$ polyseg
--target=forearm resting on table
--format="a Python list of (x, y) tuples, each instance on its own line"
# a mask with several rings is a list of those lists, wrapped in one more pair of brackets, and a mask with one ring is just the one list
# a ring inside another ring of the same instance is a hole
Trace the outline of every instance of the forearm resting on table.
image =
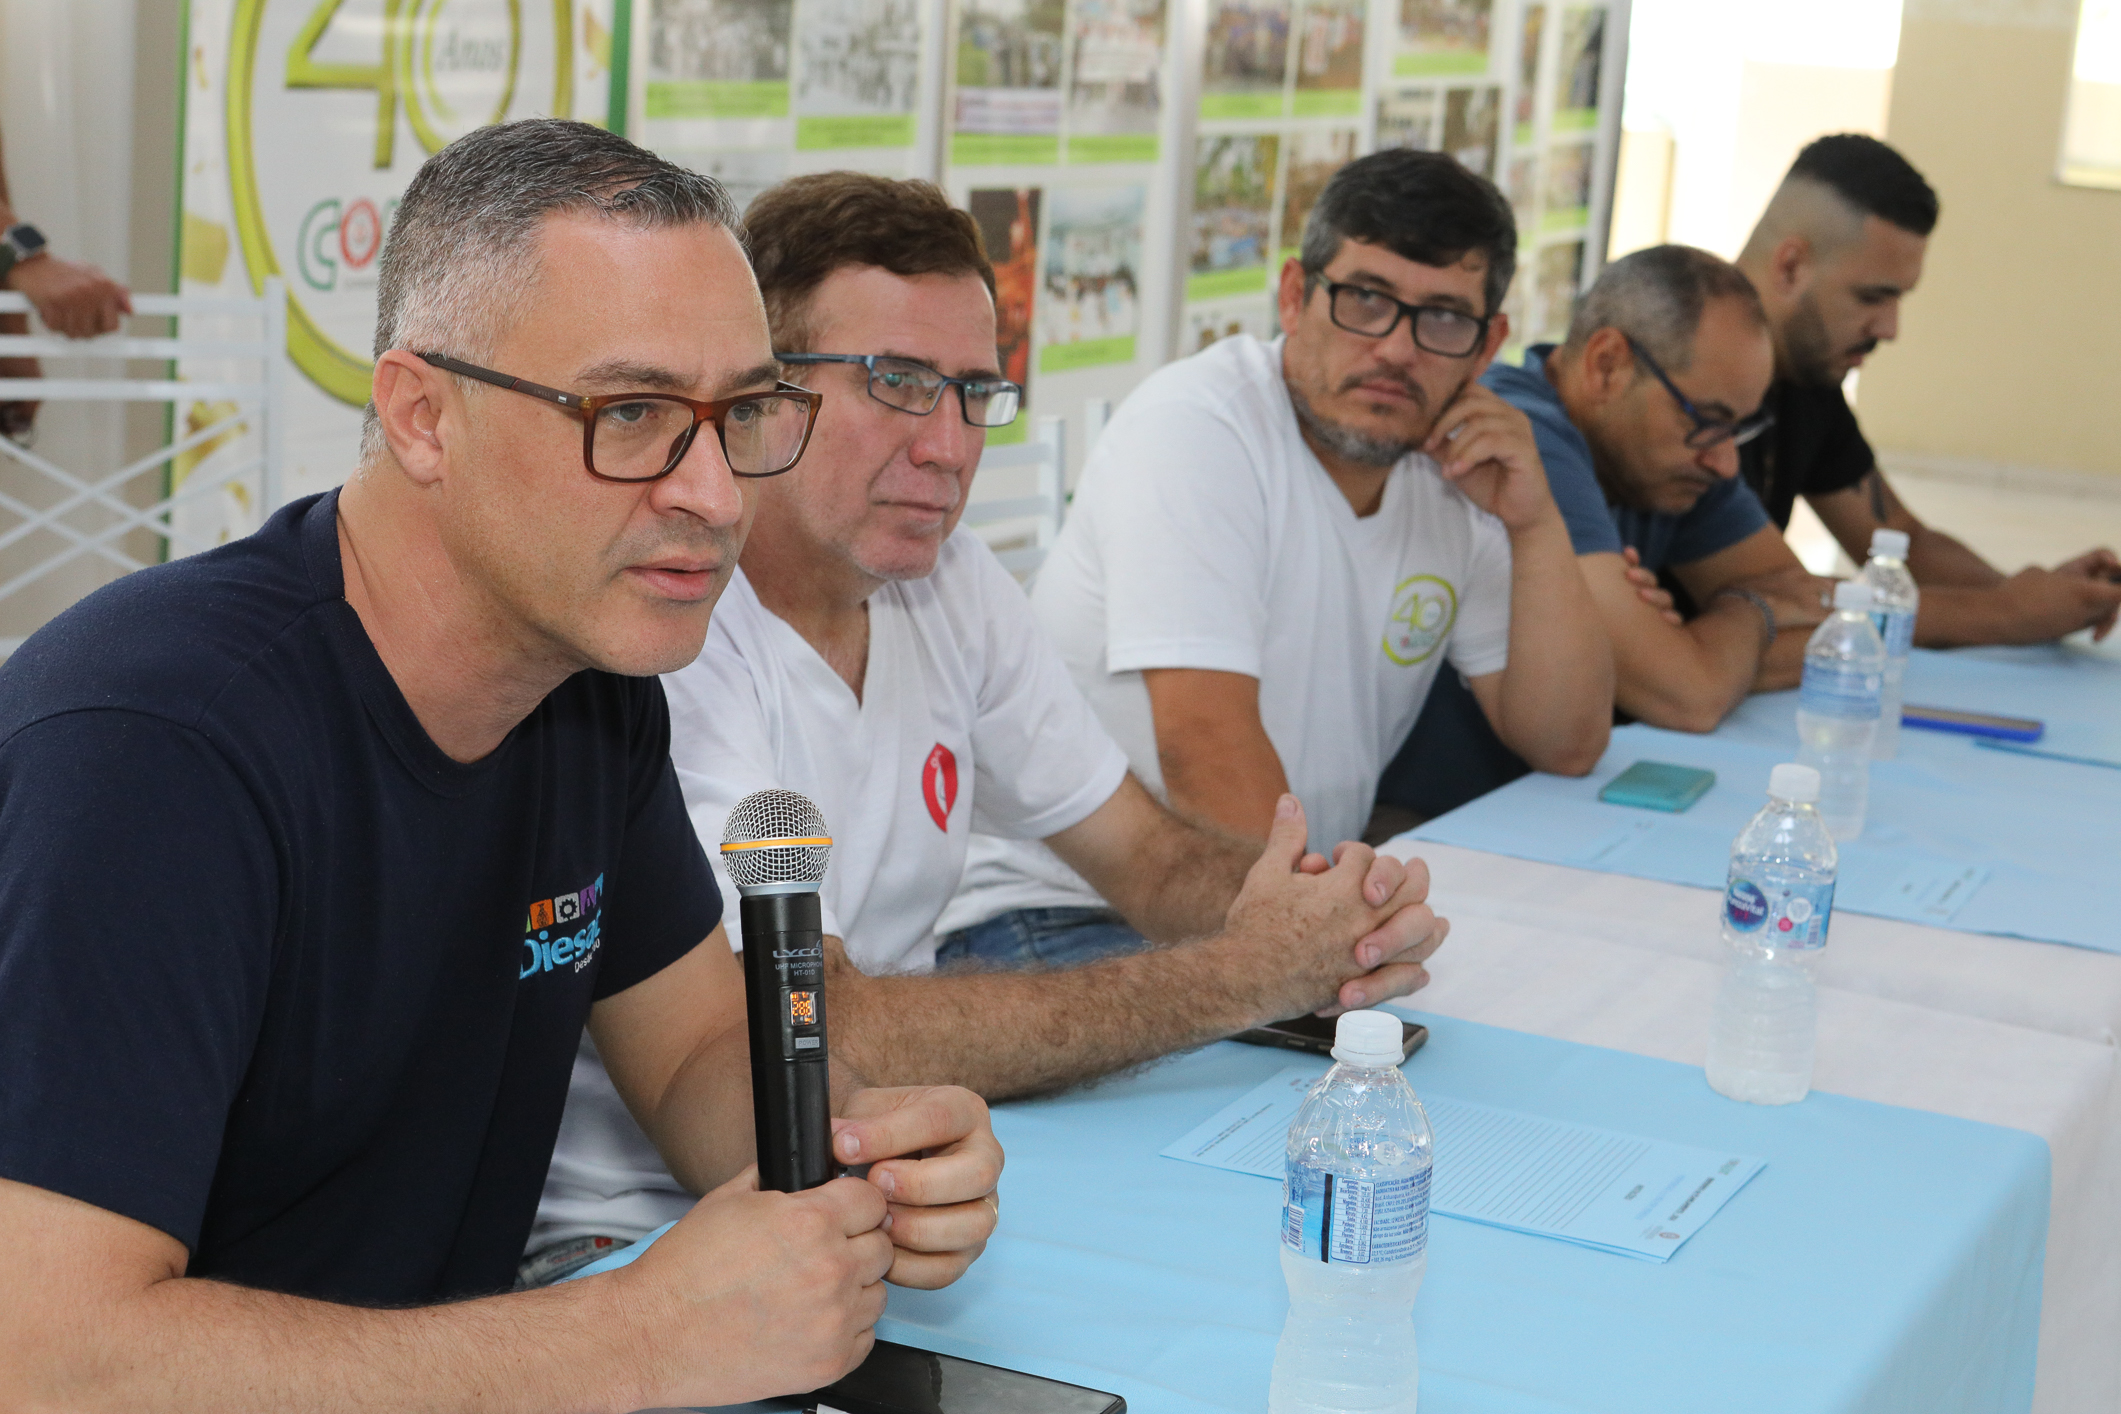
[(1201, 669), (1155, 669), (1142, 673), (1151, 702), (1161, 775), (1170, 807), (1183, 817), (1202, 821), (1249, 841), (1264, 842), (1270, 830), (1277, 801), (1288, 789), (1286, 772), (1259, 716), (1258, 679), (1250, 675)]
[(1265, 1015), (1264, 989), (1220, 966), (1212, 949), (1182, 946), (1105, 960), (1085, 967), (1043, 972), (990, 971), (912, 976), (865, 977), (841, 958), (828, 975), (835, 1067), (844, 1056), (876, 1085), (962, 1085), (992, 1102), (1057, 1090), (1221, 1038), (1276, 1017)]
[(1746, 600), (1726, 597), (1715, 601), (1695, 618), (1677, 629), (1659, 620), (1630, 636), (1615, 633), (1617, 706), (1631, 717), (1653, 726), (1696, 733), (1711, 732), (1753, 688), (1760, 662), (1764, 622), (1758, 610)]
[(1079, 823), (1048, 838), (1047, 844), (1149, 941), (1161, 944), (1202, 937), (1219, 930), (1259, 851), (1258, 845), (1212, 825), (1185, 820), (1156, 801), (1130, 772), (1103, 806)]
[(649, 1391), (634, 1375), (649, 1364), (650, 1352), (632, 1349), (626, 1313), (611, 1309), (610, 1288), (596, 1281), (427, 1308), (384, 1310), (343, 1306), (182, 1276), (187, 1257), (182, 1244), (155, 1229), (58, 1194), (0, 1180), (0, 1229), (7, 1237), (9, 1276), (0, 1286), (0, 1408), (222, 1414), (429, 1409), (552, 1411), (632, 1410)]

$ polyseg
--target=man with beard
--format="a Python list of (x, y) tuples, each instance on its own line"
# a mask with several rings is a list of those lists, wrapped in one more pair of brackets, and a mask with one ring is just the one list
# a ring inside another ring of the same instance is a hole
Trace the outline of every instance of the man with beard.
[[(1136, 774), (1179, 813), (1264, 840), (1284, 791), (1304, 801), (1314, 842), (1361, 835), (1383, 766), (1406, 735), (1444, 664), (1463, 675), (1500, 739), (1538, 769), (1582, 775), (1602, 756), (1611, 724), (1612, 654), (1574, 559), (1569, 526), (1548, 487), (1528, 419), (1475, 381), (1508, 335), (1500, 307), (1516, 261), (1513, 214), (1496, 188), (1443, 154), (1390, 150), (1350, 163), (1322, 191), (1278, 286), (1282, 339), (1233, 336), (1155, 373), (1124, 403), (1089, 455), (1069, 520), (1036, 583), (1033, 606)], [(946, 926), (968, 927), (1021, 911), (1095, 904), (1095, 891), (1037, 842), (978, 840)]]
[(1866, 135), (1842, 134), (1818, 139), (1801, 152), (1752, 233), (1738, 262), (1760, 292), (1775, 340), (1776, 378), (1765, 404), (1776, 425), (1742, 452), (1743, 473), (1778, 526), (1786, 528), (1796, 496), (1803, 495), (1852, 559), (1865, 560), (1874, 529), (1891, 528), (1909, 534), (1908, 565), (1922, 590), (1915, 642), (1928, 646), (2045, 641), (2088, 626), (2104, 637), (2121, 609), (2121, 560), (2101, 547), (2051, 569), (2030, 567), (2007, 577), (1955, 538), (1925, 525), (1895, 496), (1841, 391), (1842, 381), (1882, 342), (1897, 337), (1900, 300), (1916, 286), (1939, 209), (1936, 194), (1896, 150)]

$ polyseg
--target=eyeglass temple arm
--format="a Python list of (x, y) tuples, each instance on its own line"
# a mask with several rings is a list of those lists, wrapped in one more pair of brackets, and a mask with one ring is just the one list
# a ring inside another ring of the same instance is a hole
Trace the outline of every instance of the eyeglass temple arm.
[(438, 354), (422, 353), (420, 357), (434, 366), (496, 386), (554, 402), (564, 407), (579, 408), (585, 403), (583, 398), (525, 380), (489, 370)]

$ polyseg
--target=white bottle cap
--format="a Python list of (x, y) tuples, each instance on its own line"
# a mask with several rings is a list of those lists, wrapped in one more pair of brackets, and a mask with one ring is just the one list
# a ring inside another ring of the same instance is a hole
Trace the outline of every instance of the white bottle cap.
[(1873, 591), (1869, 584), (1858, 580), (1846, 580), (1836, 583), (1833, 602), (1836, 610), (1868, 614), (1873, 607), (1874, 600)]
[(1905, 560), (1911, 541), (1907, 532), (1897, 530), (1881, 528), (1874, 530), (1870, 546), (1870, 554), (1874, 557), (1882, 556), (1890, 559)]
[(1793, 803), (1814, 804), (1818, 799), (1821, 782), (1819, 773), (1813, 766), (1797, 763), (1781, 763), (1772, 768), (1768, 790), (1772, 797)]
[(1332, 1056), (1337, 1060), (1363, 1066), (1398, 1065), (1403, 1059), (1403, 1026), (1398, 1016), (1379, 1010), (1360, 1010), (1345, 1013), (1338, 1019)]

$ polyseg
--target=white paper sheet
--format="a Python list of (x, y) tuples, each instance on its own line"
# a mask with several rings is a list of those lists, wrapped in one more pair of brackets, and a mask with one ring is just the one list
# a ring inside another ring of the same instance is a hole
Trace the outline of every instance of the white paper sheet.
[[(1655, 1261), (1666, 1261), (1766, 1164), (1760, 1158), (1726, 1154), (1541, 1117), (1430, 1093), (1422, 1098), (1436, 1140), (1431, 1212)], [(1162, 1151), (1163, 1156), (1277, 1180), (1284, 1178), (1287, 1129), (1318, 1073), (1311, 1067), (1291, 1067), (1256, 1087)]]

